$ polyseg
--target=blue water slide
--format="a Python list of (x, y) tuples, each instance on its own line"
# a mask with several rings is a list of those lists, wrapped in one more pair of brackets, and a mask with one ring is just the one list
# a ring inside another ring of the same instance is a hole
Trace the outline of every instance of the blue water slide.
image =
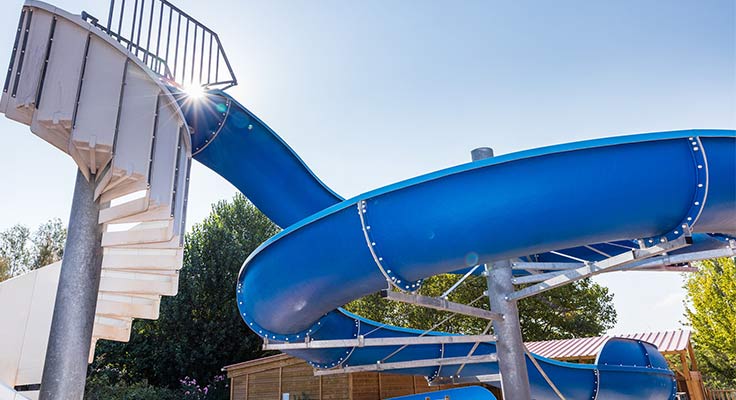
[(448, 399), (453, 400), (496, 400), (496, 398), (491, 392), (484, 388), (476, 386), (469, 386), (471, 387), (466, 387), (419, 394), (404, 396), (390, 398), (385, 400), (444, 400)]
[[(389, 326), (354, 315), (338, 307), (386, 287), (387, 279), (403, 290), (415, 291), (427, 277), (502, 259), (554, 261), (559, 249), (591, 259), (621, 253), (639, 240), (649, 244), (675, 239), (690, 230), (699, 246), (719, 246), (719, 238), (736, 236), (736, 132), (723, 130), (692, 130), (635, 135), (572, 143), (513, 153), (437, 171), (344, 200), (319, 180), (283, 140), (248, 110), (224, 92), (212, 91), (202, 100), (179, 99), (193, 133), (194, 158), (230, 181), (283, 230), (256, 249), (243, 264), (237, 283), (237, 303), (244, 320), (253, 331), (273, 342), (303, 341), (307, 335), (314, 340), (419, 336), (423, 331)], [(567, 399), (674, 399), (675, 379), (661, 355), (648, 343), (615, 338), (604, 346), (595, 365), (565, 363), (534, 356), (539, 365)], [(373, 364), (398, 350), (399, 346), (289, 350), (319, 368)], [(468, 356), (473, 344), (411, 345), (391, 357), (391, 362)], [(559, 398), (529, 359), (527, 360), (533, 396), (537, 399)], [(429, 380), (456, 375), (459, 365), (395, 370), (399, 373), (427, 376)], [(463, 376), (498, 374), (498, 363), (465, 364)], [(495, 343), (482, 343), (473, 355), (495, 354)]]

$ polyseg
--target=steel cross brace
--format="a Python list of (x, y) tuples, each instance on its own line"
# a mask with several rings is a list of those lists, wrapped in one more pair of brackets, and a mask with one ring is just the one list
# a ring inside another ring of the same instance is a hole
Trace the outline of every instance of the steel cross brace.
[(271, 343), (264, 339), (263, 350), (289, 350), (312, 349), (338, 348), (353, 347), (369, 347), (392, 346), (415, 345), (440, 344), (461, 343), (470, 343), (491, 342), (496, 340), (496, 335), (451, 335), (435, 336), (401, 337), (367, 338), (361, 335), (354, 339), (320, 340), (311, 340), (303, 342), (287, 343)]
[(481, 375), (462, 377), (457, 376), (449, 377), (439, 377), (430, 382), (429, 386), (435, 386), (451, 384), (455, 385), (462, 384), (472, 383), (497, 382), (501, 381), (501, 374), (489, 374), (485, 375)]
[(459, 303), (451, 302), (446, 299), (392, 291), (385, 289), (381, 291), (381, 297), (391, 300), (438, 310), (444, 311), (490, 320), (499, 320), (503, 319), (503, 315), (499, 313), (493, 312)]
[(692, 237), (688, 235), (684, 235), (677, 239), (669, 242), (662, 243), (649, 247), (641, 249), (635, 249), (609, 258), (598, 262), (587, 262), (581, 267), (565, 271), (556, 276), (547, 279), (539, 283), (515, 292), (508, 296), (508, 300), (517, 300), (532, 296), (542, 292), (592, 276), (613, 270), (633, 263), (651, 258), (667, 252), (676, 250), (692, 244)]
[(491, 354), (466, 357), (454, 357), (431, 359), (424, 359), (407, 361), (384, 363), (378, 362), (374, 364), (351, 366), (322, 370), (314, 370), (314, 376), (341, 374), (357, 372), (368, 372), (390, 370), (414, 368), (449, 365), (488, 363), (492, 363), (497, 362), (497, 355), (493, 353)]

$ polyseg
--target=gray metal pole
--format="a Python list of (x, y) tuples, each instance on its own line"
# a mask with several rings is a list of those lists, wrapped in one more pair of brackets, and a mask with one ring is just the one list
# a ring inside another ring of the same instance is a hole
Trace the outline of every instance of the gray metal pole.
[(501, 376), (502, 389), (505, 399), (522, 400), (531, 400), (531, 394), (523, 342), (521, 334), (517, 303), (506, 299), (506, 296), (514, 291), (512, 280), (512, 265), (510, 260), (494, 262), (491, 266), (486, 265), (488, 292), (491, 310), (505, 315), (502, 321), (493, 320), (494, 333), (497, 337), (496, 348)]
[(492, 148), (486, 147), (479, 147), (481, 148), (472, 149), (471, 154), (472, 161), (478, 161), (480, 160), (494, 157), (494, 153)]
[(94, 198), (95, 181), (93, 175), (89, 181), (78, 171), (76, 181), (66, 243), (62, 263), (40, 391), (39, 400), (78, 400), (83, 398), (96, 305), (100, 280), (102, 253), (101, 243), (102, 227), (98, 224), (99, 204)]
[[(485, 266), (490, 307), (492, 311), (503, 314), (503, 320), (493, 320), (494, 333), (497, 337), (496, 348), (501, 377), (502, 391), (505, 399), (516, 400), (531, 400), (531, 394), (523, 342), (521, 333), (517, 302), (507, 300), (507, 296), (514, 292), (512, 264), (510, 260), (503, 260)], [(472, 161), (493, 157), (493, 150), (486, 147), (471, 150)]]

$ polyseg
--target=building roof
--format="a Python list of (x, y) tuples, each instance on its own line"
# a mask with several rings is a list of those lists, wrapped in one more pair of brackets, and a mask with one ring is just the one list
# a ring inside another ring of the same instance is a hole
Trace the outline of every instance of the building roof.
[(221, 370), (226, 370), (240, 367), (248, 365), (258, 365), (266, 363), (284, 360), (289, 358), (289, 355), (284, 353), (280, 353), (274, 355), (263, 357), (242, 362), (225, 366)]
[(631, 334), (613, 335), (606, 335), (598, 337), (530, 342), (526, 344), (530, 352), (549, 358), (562, 360), (595, 358), (609, 338), (614, 337), (618, 337), (634, 339), (645, 341), (653, 344), (663, 353), (678, 353), (686, 350), (689, 344), (691, 331), (678, 330), (676, 331), (652, 332)]

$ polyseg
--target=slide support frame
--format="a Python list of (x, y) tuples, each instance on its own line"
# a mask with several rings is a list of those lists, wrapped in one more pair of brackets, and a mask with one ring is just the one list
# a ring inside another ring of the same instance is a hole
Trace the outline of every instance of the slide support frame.
[(77, 400), (83, 398), (99, 287), (101, 274), (102, 249), (101, 245), (102, 227), (98, 222), (100, 206), (94, 195), (96, 183), (94, 174), (89, 180), (78, 170), (76, 180), (66, 242), (64, 251), (42, 378), (39, 397), (40, 400)]
[(507, 297), (514, 292), (512, 262), (507, 259), (489, 264), (485, 268), (488, 290), (488, 296), (491, 310), (503, 314), (503, 320), (493, 320), (494, 334), (498, 336), (496, 344), (502, 391), (505, 398), (520, 400), (531, 400), (531, 392), (525, 356), (525, 349), (521, 333), (517, 300), (511, 300)]
[[(498, 336), (496, 344), (502, 391), (505, 398), (520, 400), (531, 400), (531, 391), (525, 357), (525, 350), (520, 328), (517, 301), (509, 300), (508, 296), (514, 292), (513, 275), (513, 265), (511, 260), (501, 260), (485, 266), (489, 302), (491, 311), (503, 315), (502, 319), (493, 320), (494, 334)], [(493, 149), (486, 147), (471, 150), (472, 161), (476, 161), (493, 157)]]

